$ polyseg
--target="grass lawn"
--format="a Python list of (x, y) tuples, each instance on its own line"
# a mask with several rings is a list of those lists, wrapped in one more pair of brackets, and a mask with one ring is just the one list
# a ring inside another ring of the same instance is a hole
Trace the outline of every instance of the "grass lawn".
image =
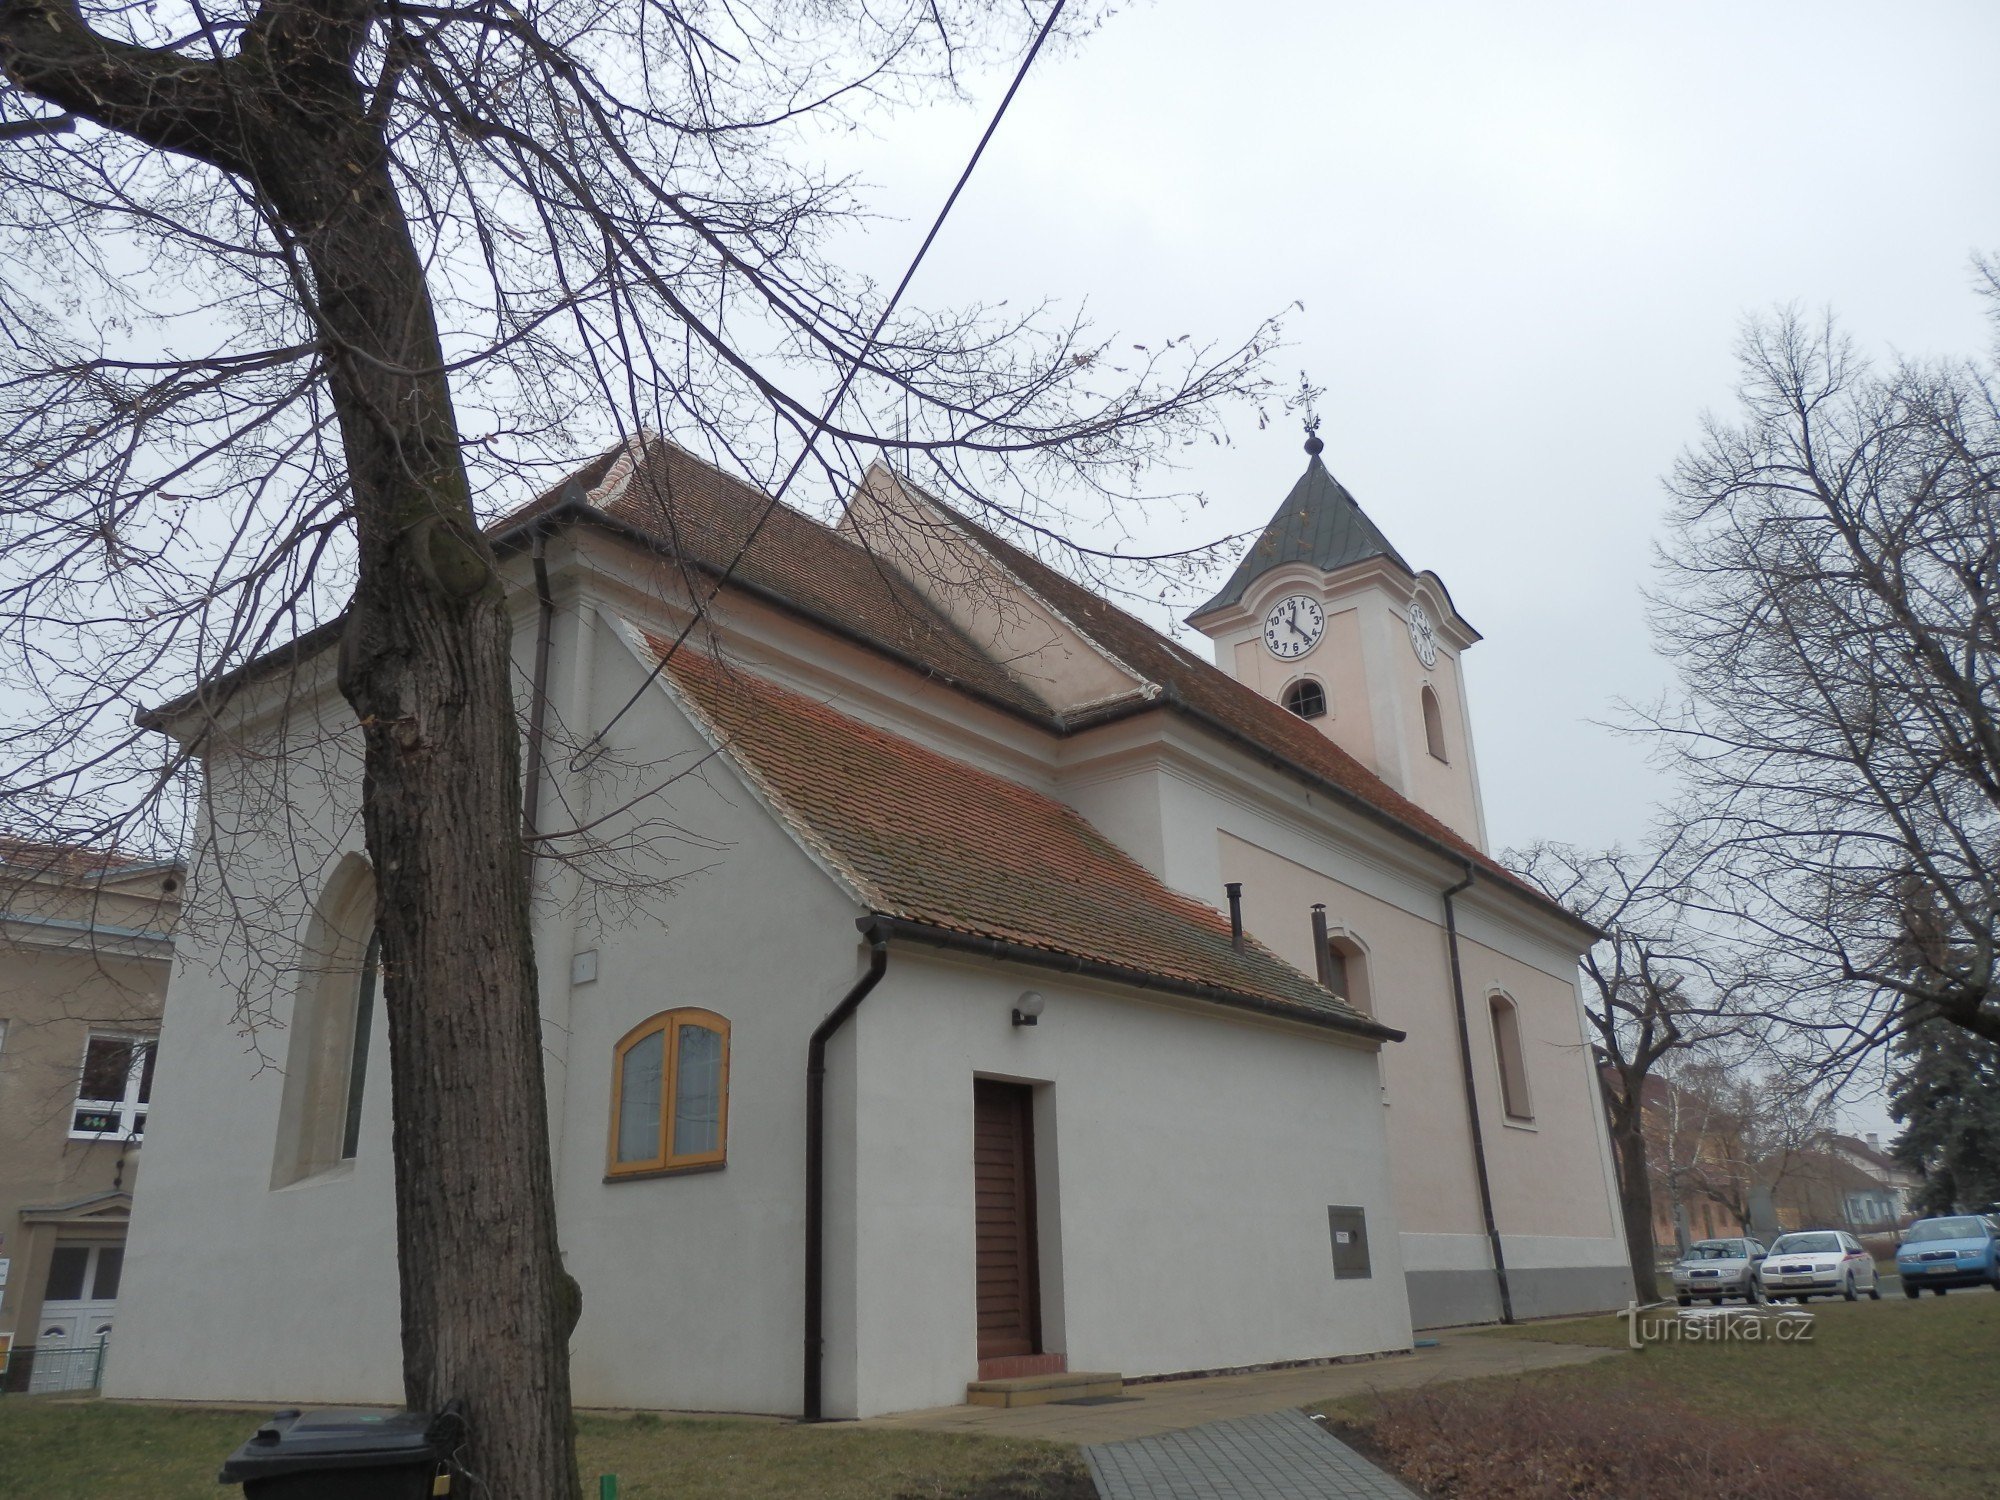
[[(1094, 1493), (1072, 1451), (1060, 1445), (943, 1434), (799, 1426), (751, 1419), (665, 1419), (642, 1415), (634, 1418), (579, 1418), (579, 1453), (586, 1500), (597, 1500), (597, 1475), (614, 1472), (620, 1479), (620, 1500), (758, 1500), (810, 1496), (833, 1500), (1079, 1500)], [(0, 1399), (0, 1494), (25, 1500), (221, 1500), (241, 1492), (215, 1484), (216, 1467), (268, 1412), (170, 1409), (61, 1398), (9, 1396)]]
[[(1763, 1432), (1807, 1435), (1881, 1478), (1885, 1489), (1898, 1480), (1919, 1495), (1990, 1498), (2000, 1457), (2000, 1295), (1976, 1289), (1911, 1302), (1891, 1290), (1880, 1303), (1812, 1302), (1813, 1337), (1810, 1343), (1651, 1343), (1640, 1355), (1506, 1380), (1542, 1387), (1575, 1407), (1636, 1396), (1671, 1399), (1701, 1416), (1744, 1424)], [(1625, 1319), (1604, 1317), (1525, 1325), (1504, 1331), (1504, 1337), (1619, 1347), (1626, 1345)], [(1336, 1420), (1367, 1427), (1373, 1398), (1358, 1398), (1325, 1407)]]

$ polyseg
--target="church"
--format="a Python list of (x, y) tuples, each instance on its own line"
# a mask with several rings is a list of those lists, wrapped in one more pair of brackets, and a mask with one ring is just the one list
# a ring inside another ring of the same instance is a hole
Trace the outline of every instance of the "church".
[[(997, 1383), (1089, 1374), (1100, 1382), (1356, 1358), (1409, 1349), (1415, 1329), (1622, 1306), (1631, 1286), (1575, 965), (1594, 933), (1488, 854), (1461, 658), (1480, 639), (1434, 573), (1415, 571), (1309, 447), (1306, 469), (1222, 589), (1189, 619), (1214, 645), (1208, 662), (878, 464), (829, 528), (661, 437), (628, 442), (492, 529), (514, 606), (532, 825), (565, 853), (537, 860), (536, 928), (558, 1216), (566, 1264), (584, 1291), (571, 1371), (579, 1405), (856, 1417), (993, 1396)], [(308, 1402), (393, 1402), (400, 1389), (390, 1123), (355, 734), (325, 632), (249, 667), (227, 695), (166, 705), (154, 722), (205, 754), (204, 823), (165, 1018), (108, 1395)], [(254, 922), (241, 902), (280, 891)]]

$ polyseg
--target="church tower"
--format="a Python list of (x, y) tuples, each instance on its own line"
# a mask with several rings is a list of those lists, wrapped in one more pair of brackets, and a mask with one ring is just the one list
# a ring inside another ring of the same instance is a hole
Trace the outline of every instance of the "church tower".
[(1308, 433), (1306, 469), (1220, 591), (1187, 619), (1213, 641), (1217, 666), (1308, 722), (1405, 796), (1483, 850), (1485, 830), (1461, 665), (1462, 653), (1482, 637), (1457, 613), (1442, 582), (1433, 572), (1416, 572), (1322, 462), (1319, 436)]

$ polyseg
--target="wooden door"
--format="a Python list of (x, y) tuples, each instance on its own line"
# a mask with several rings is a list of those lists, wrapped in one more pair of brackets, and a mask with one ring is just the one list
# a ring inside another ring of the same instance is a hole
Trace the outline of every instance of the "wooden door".
[(976, 1217), (977, 1352), (980, 1360), (1041, 1353), (1037, 1280), (1037, 1251), (1035, 1230), (1031, 1088), (976, 1078), (974, 1082), (974, 1174)]

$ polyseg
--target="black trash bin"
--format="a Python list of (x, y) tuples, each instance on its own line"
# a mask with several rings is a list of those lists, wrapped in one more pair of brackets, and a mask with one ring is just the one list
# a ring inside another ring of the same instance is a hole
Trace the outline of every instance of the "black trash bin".
[(246, 1500), (419, 1500), (452, 1493), (449, 1458), (458, 1445), (463, 1420), (449, 1407), (435, 1416), (413, 1411), (338, 1409), (278, 1411), (226, 1460), (217, 1477), (220, 1484), (242, 1484)]

